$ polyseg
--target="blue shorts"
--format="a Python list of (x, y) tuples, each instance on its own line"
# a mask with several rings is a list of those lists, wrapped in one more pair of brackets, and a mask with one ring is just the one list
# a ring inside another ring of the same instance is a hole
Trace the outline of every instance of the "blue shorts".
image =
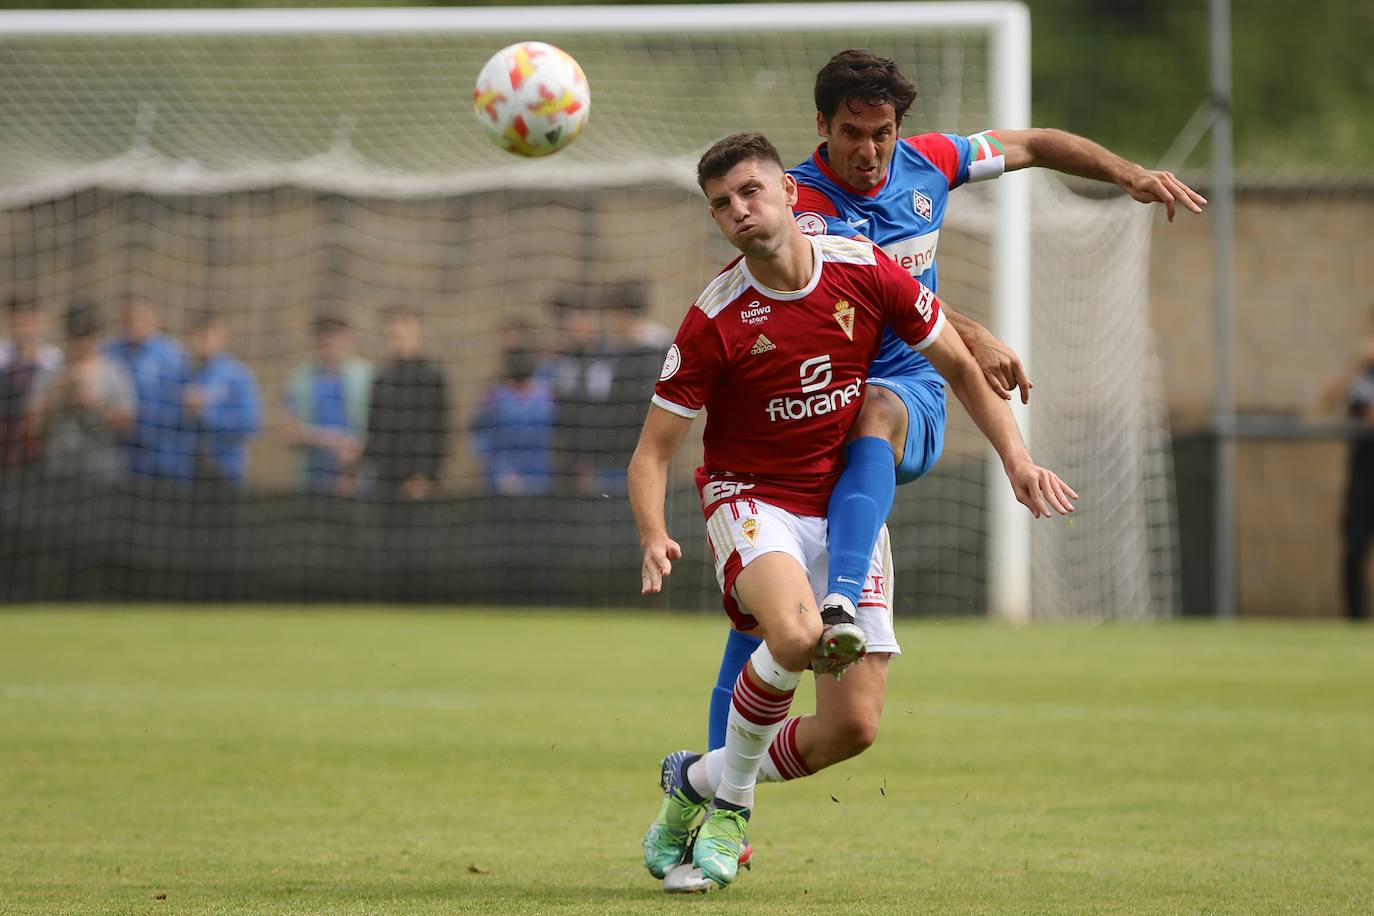
[(903, 457), (896, 469), (896, 483), (900, 485), (919, 479), (932, 469), (942, 453), (946, 421), (946, 401), (944, 380), (936, 373), (867, 379), (867, 384), (882, 387), (898, 395), (905, 407), (908, 415), (908, 426)]

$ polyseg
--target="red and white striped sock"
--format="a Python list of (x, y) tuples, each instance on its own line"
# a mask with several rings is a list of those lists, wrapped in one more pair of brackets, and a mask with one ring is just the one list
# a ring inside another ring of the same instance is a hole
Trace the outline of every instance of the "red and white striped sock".
[[(806, 777), (814, 773), (806, 763), (796, 743), (796, 730), (801, 717), (791, 717), (786, 720), (769, 746), (767, 758), (762, 759), (756, 782), (762, 783), (779, 782)], [(704, 755), (692, 764), (688, 771), (688, 777), (695, 791), (707, 798), (713, 797), (720, 782), (724, 761), (724, 748), (719, 748)]]
[(797, 745), (796, 734), (801, 717), (793, 717), (786, 720), (769, 747), (769, 757), (762, 765), (759, 776), (759, 782), (778, 782), (802, 778), (812, 775), (813, 771), (808, 767)]
[(753, 808), (754, 788), (760, 767), (767, 754), (768, 747), (786, 719), (800, 674), (785, 688), (779, 685), (774, 689), (786, 689), (784, 694), (767, 693), (755, 684), (756, 676), (752, 662), (741, 673), (734, 686), (722, 762), (722, 769), (715, 799), (746, 808)]

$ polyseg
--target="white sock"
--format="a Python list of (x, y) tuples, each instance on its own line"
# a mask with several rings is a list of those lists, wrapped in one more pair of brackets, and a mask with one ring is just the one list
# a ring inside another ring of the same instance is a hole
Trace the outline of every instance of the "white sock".
[[(798, 719), (794, 717), (784, 721), (782, 730), (775, 736), (767, 754), (760, 765), (756, 781), (760, 783), (782, 782), (810, 775), (811, 771), (807, 769), (795, 744), (795, 730)], [(719, 785), (724, 765), (724, 748), (718, 748), (703, 755), (689, 767), (687, 777), (694, 791), (706, 799), (713, 798)], [(780, 758), (788, 768), (785, 773), (779, 765)]]
[(749, 676), (752, 671), (761, 680), (752, 660), (735, 682), (729, 715), (725, 746), (721, 750), (721, 770), (715, 795), (717, 800), (752, 809), (754, 802), (754, 787), (761, 767), (768, 758), (768, 747), (786, 719), (795, 687), (800, 682), (801, 672), (769, 672), (770, 686), (786, 692), (779, 695), (764, 692), (754, 685)]

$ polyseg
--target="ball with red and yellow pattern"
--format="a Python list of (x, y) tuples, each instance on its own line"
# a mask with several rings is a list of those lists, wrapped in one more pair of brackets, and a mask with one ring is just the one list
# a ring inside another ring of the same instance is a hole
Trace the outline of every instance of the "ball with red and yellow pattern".
[(587, 121), (590, 107), (590, 93), (586, 78), (577, 62), (563, 50), (544, 42), (526, 41), (511, 45), (494, 54), (479, 73), (474, 92), (474, 111), (492, 141), (503, 149), (521, 156), (538, 157), (549, 155), (567, 146), (581, 133)]

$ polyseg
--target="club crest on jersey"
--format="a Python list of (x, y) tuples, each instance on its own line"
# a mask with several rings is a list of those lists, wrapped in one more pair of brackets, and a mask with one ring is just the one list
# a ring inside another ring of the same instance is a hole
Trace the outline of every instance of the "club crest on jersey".
[(835, 305), (835, 311), (833, 316), (849, 340), (853, 340), (855, 321), (855, 311), (847, 300), (839, 300)]
[(757, 519), (753, 517), (748, 517), (741, 523), (740, 530), (751, 546), (756, 545), (758, 535), (759, 525)]
[(750, 351), (751, 355), (759, 355), (776, 349), (776, 345), (771, 342), (765, 335), (760, 334), (753, 345)]
[(933, 202), (929, 197), (918, 190), (913, 190), (913, 208), (915, 213), (919, 216), (928, 221), (932, 220), (933, 212)]

